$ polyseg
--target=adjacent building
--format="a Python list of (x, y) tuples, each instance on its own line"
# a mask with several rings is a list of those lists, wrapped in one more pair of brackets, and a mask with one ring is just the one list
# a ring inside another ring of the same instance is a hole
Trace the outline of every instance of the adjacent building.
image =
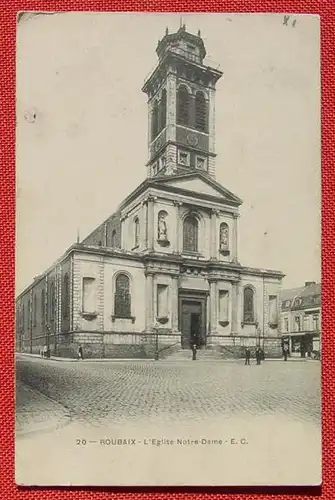
[(279, 299), (283, 274), (279, 271), (247, 267), (239, 263), (238, 242), (238, 222), (241, 199), (216, 181), (215, 124), (215, 88), (223, 75), (222, 71), (204, 64), (206, 50), (201, 36), (188, 33), (183, 25), (176, 33), (166, 33), (157, 47), (158, 64), (141, 89), (148, 97), (149, 146), (146, 178), (120, 205), (117, 210), (82, 241), (71, 246), (57, 262), (34, 280), (16, 300), (16, 333), (18, 350), (35, 353), (47, 344), (52, 354), (73, 357), (80, 343), (86, 356), (107, 357), (151, 357), (154, 344), (167, 355), (177, 349), (189, 349), (195, 342), (199, 349), (210, 349), (228, 356), (242, 355), (243, 346), (263, 345), (266, 355), (281, 356), (280, 310), (281, 304)]
[(319, 357), (321, 350), (321, 288), (320, 283), (310, 282), (306, 282), (304, 286), (295, 289), (283, 290), (281, 297), (281, 327), (282, 331), (283, 345), (287, 346), (291, 355), (294, 356), (309, 357), (313, 355)]

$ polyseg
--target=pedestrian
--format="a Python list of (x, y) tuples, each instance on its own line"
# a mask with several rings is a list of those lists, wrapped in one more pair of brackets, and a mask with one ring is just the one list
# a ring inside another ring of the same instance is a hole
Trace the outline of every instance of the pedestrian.
[(192, 346), (192, 360), (196, 360), (197, 349), (197, 345), (194, 343)]
[(284, 361), (287, 361), (288, 357), (288, 348), (285, 344), (283, 351), (284, 357)]
[(256, 363), (257, 365), (261, 365), (261, 351), (260, 347), (257, 347), (256, 350)]
[(249, 347), (246, 347), (245, 352), (245, 365), (249, 365), (250, 367), (250, 359), (251, 353)]
[(44, 345), (43, 350), (43, 357), (47, 358), (47, 354), (48, 350), (47, 345)]
[(84, 360), (82, 359), (84, 359), (83, 356), (83, 350), (81, 345), (79, 345), (78, 350), (78, 359)]

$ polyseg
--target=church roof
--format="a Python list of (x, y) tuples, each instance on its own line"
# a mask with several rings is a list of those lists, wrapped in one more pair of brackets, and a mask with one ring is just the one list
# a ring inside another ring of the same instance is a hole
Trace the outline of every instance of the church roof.
[[(123, 209), (124, 207), (147, 189), (151, 187), (159, 189), (163, 191), (192, 196), (206, 200), (228, 204), (234, 206), (238, 206), (242, 204), (242, 200), (206, 173), (198, 170), (190, 172), (189, 169), (178, 168), (173, 174), (166, 174), (166, 171), (163, 171), (155, 177), (146, 179), (134, 190), (125, 198), (118, 208)], [(200, 190), (195, 190), (185, 187), (185, 181), (197, 179), (203, 181), (204, 185), (210, 186), (213, 188), (214, 196)], [(177, 185), (180, 181), (180, 186)], [(217, 195), (214, 194), (216, 190)]]
[[(140, 185), (125, 198), (118, 208), (122, 210), (125, 206), (150, 187), (154, 187), (163, 191), (192, 196), (206, 200), (238, 206), (244, 202), (240, 198), (219, 183), (206, 173), (199, 170), (190, 171), (179, 167), (173, 174), (168, 174), (164, 171), (154, 177), (145, 179)], [(204, 191), (202, 192), (201, 188), (196, 190), (186, 186), (186, 181), (190, 181), (200, 179), (204, 184), (213, 188), (213, 195), (209, 194)], [(180, 181), (180, 186), (177, 185)]]

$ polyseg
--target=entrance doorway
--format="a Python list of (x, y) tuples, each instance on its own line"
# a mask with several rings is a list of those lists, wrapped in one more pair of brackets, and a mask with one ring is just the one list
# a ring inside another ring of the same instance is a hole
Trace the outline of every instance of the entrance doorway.
[(181, 339), (181, 347), (184, 349), (191, 349), (194, 344), (196, 345), (198, 349), (206, 345), (206, 297), (191, 297), (181, 296), (180, 299), (179, 317), (180, 321)]

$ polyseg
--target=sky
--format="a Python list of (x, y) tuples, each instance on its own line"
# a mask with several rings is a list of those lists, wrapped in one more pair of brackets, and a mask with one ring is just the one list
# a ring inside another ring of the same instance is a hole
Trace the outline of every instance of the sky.
[[(145, 164), (148, 158), (147, 97), (140, 91), (144, 81), (157, 63), (156, 47), (167, 26), (172, 33), (180, 27), (180, 14), (59, 13), (52, 15), (27, 16), (19, 21), (17, 33), (17, 271), (16, 287), (18, 293), (58, 258), (77, 239), (78, 229), (81, 240), (113, 212), (118, 205), (146, 176)], [(225, 74), (216, 87), (216, 177), (219, 182), (243, 200), (239, 222), (239, 260), (243, 265), (280, 270), (285, 274), (283, 288), (301, 286), (306, 281), (320, 281), (320, 109), (319, 20), (317, 16), (292, 16), (285, 22), (282, 14), (182, 14), (187, 31), (196, 34), (201, 30), (210, 64), (220, 68)]]

